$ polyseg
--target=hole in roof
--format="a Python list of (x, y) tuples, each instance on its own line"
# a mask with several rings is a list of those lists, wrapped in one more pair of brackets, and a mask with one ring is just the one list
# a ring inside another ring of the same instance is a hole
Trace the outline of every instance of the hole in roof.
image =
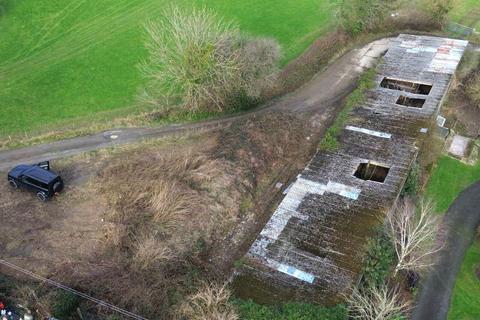
[(373, 181), (383, 183), (388, 175), (390, 168), (375, 163), (369, 162), (360, 163), (357, 169), (354, 174), (355, 177), (366, 181)]
[(313, 255), (321, 258), (325, 258), (327, 257), (327, 253), (320, 247), (318, 247), (310, 243), (303, 241), (298, 245), (298, 249), (309, 253)]
[(396, 104), (409, 107), (418, 108), (422, 108), (425, 103), (426, 99), (418, 98), (412, 98), (401, 95), (398, 99), (396, 103)]
[(385, 77), (382, 81), (380, 85), (381, 87), (393, 90), (397, 90), (410, 93), (422, 95), (428, 95), (432, 89), (432, 85), (425, 84), (414, 82), (407, 81), (403, 80), (398, 80)]

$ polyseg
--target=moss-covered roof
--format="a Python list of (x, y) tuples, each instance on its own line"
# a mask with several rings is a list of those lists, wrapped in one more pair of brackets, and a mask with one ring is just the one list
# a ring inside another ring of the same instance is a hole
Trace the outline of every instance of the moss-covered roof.
[[(374, 227), (381, 224), (386, 214), (396, 201), (418, 151), (418, 145), (424, 135), (420, 129), (428, 127), (431, 120), (437, 113), (442, 100), (448, 90), (451, 79), (467, 45), (465, 41), (423, 36), (401, 35), (391, 42), (391, 46), (377, 68), (376, 87), (368, 92), (366, 102), (354, 108), (339, 138), (339, 148), (332, 152), (319, 151), (300, 175), (249, 250), (246, 264), (238, 270), (235, 285), (242, 295), (266, 302), (272, 302), (287, 299), (312, 300), (326, 304), (332, 304), (341, 300), (357, 281), (361, 270), (367, 240), (373, 233)], [(370, 162), (385, 168), (376, 167), (377, 172), (367, 171), (369, 178), (388, 169), (384, 182), (360, 179), (354, 176), (360, 164)], [(423, 103), (423, 107), (408, 107), (397, 104), (401, 96), (407, 104), (413, 98)]]

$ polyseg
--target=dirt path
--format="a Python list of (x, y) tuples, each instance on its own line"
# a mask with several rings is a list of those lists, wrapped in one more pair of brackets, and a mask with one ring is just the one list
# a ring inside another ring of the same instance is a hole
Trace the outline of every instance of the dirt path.
[(448, 315), (452, 293), (455, 285), (455, 281), (466, 252), (473, 240), (476, 228), (480, 223), (480, 212), (478, 208), (480, 207), (480, 182), (477, 182), (462, 193), (455, 201), (449, 209), (445, 217), (445, 222), (447, 233), (445, 238), (446, 244), (440, 253), (439, 261), (435, 268), (424, 282), (419, 296), (418, 303), (413, 316), (413, 320), (446, 320)]
[(288, 110), (296, 112), (315, 112), (319, 117), (319, 122), (328, 119), (332, 112), (336, 112), (335, 106), (355, 88), (357, 80), (362, 71), (371, 66), (388, 48), (390, 39), (382, 39), (373, 42), (359, 49), (354, 49), (337, 60), (325, 70), (317, 75), (306, 85), (293, 93), (273, 101), (260, 108), (250, 112), (220, 119), (183, 125), (175, 125), (152, 128), (136, 128), (108, 131), (94, 135), (70, 139), (19, 149), (0, 152), (0, 171), (7, 170), (19, 163), (33, 163), (41, 161), (62, 158), (85, 152), (112, 146), (135, 142), (143, 139), (156, 138), (201, 130), (209, 130), (224, 126), (235, 120), (270, 111), (281, 110)]

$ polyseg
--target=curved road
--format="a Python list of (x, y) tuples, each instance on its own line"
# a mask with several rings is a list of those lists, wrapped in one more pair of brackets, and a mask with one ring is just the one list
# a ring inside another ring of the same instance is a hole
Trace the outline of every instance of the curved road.
[(455, 281), (467, 250), (472, 243), (475, 235), (476, 229), (480, 224), (480, 181), (463, 191), (450, 207), (444, 219), (446, 227), (445, 247), (439, 252), (439, 260), (434, 269), (425, 280), (419, 296), (417, 308), (414, 311), (413, 320), (443, 320), (447, 319), (452, 293), (455, 285)]
[(316, 76), (308, 83), (297, 91), (275, 100), (262, 107), (246, 113), (220, 119), (183, 125), (175, 125), (152, 128), (133, 128), (108, 131), (94, 135), (75, 138), (19, 149), (0, 152), (0, 171), (7, 170), (19, 163), (32, 163), (61, 158), (106, 147), (138, 141), (143, 139), (154, 138), (200, 130), (208, 130), (224, 126), (235, 120), (272, 110), (287, 110), (297, 112), (305, 112), (314, 111), (320, 113), (320, 121), (326, 122), (331, 120), (341, 106), (340, 102), (355, 88), (357, 80), (362, 71), (371, 66), (389, 47), (390, 39), (382, 39), (373, 42), (359, 49), (355, 49), (344, 55)]

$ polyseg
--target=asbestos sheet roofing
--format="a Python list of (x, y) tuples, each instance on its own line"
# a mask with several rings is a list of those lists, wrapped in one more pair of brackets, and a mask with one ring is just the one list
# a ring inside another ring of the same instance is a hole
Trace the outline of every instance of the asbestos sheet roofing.
[[(425, 136), (425, 130), (438, 111), (440, 104), (448, 89), (452, 77), (467, 45), (466, 41), (424, 36), (401, 35), (391, 42), (391, 47), (377, 67), (376, 87), (368, 92), (366, 101), (353, 110), (339, 138), (339, 148), (332, 152), (319, 151), (289, 189), (286, 195), (252, 245), (247, 254), (247, 263), (237, 270), (234, 286), (241, 296), (254, 298), (260, 302), (277, 302), (281, 300), (311, 300), (326, 304), (339, 303), (359, 279), (368, 239), (374, 234), (375, 227), (380, 225), (398, 197), (413, 162), (418, 152), (418, 147)], [(409, 106), (407, 102), (420, 100), (423, 104)]]

